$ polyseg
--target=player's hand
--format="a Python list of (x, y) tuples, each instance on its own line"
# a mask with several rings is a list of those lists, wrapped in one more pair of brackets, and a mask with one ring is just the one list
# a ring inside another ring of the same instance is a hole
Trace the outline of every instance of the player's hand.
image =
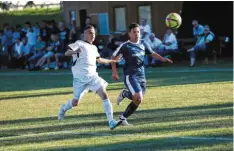
[(82, 51), (82, 49), (80, 48), (76, 50), (75, 53), (81, 53)]
[(119, 79), (118, 73), (116, 73), (112, 72), (112, 79), (115, 81)]
[(122, 55), (118, 55), (120, 56), (117, 56), (114, 60), (115, 63), (120, 62), (122, 58)]
[(162, 61), (164, 62), (173, 63), (173, 61), (167, 58), (164, 58)]

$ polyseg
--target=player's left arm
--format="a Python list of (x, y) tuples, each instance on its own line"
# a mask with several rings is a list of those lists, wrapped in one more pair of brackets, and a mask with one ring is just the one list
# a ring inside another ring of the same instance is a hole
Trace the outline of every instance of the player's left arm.
[(146, 54), (150, 54), (153, 58), (159, 59), (160, 61), (165, 62), (173, 63), (172, 60), (171, 60), (167, 58), (165, 58), (160, 55), (152, 50), (152, 49), (146, 42), (145, 45), (146, 49), (145, 47)]
[(119, 56), (113, 59), (104, 59), (106, 58), (97, 57), (97, 62), (103, 64), (107, 64), (120, 62), (122, 58), (122, 56)]

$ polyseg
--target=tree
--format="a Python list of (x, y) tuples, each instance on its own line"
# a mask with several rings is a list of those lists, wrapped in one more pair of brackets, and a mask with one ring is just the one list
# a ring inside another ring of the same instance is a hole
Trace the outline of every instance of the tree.
[(25, 4), (24, 8), (30, 7), (31, 8), (36, 6), (33, 1), (29, 1)]
[(8, 11), (9, 10), (9, 6), (7, 2), (4, 2), (0, 1), (0, 8), (4, 11)]

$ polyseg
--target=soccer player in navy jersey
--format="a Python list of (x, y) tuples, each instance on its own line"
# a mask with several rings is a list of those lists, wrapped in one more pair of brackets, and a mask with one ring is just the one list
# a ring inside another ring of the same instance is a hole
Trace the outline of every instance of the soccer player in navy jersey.
[[(146, 87), (146, 82), (144, 64), (144, 56), (146, 55), (150, 55), (154, 58), (158, 59), (164, 62), (167, 62), (172, 63), (171, 59), (165, 58), (163, 57), (153, 51), (148, 44), (141, 40), (140, 39), (140, 29), (138, 24), (137, 23), (133, 23), (129, 25), (128, 32), (130, 38), (131, 39), (120, 45), (114, 53), (113, 52), (112, 59), (114, 59), (121, 55), (125, 60), (125, 65), (123, 69), (124, 77), (124, 83), (127, 89), (126, 90), (122, 90), (117, 100), (117, 104), (121, 104), (119, 103), (125, 98), (132, 100), (130, 104), (127, 107), (124, 113), (120, 116), (119, 120), (118, 125), (122, 124), (123, 125), (131, 125), (127, 123), (127, 118), (132, 114), (133, 114), (143, 100), (143, 97), (145, 93)], [(112, 63), (112, 76), (113, 80), (115, 80), (119, 79), (119, 78), (116, 67), (116, 63)]]

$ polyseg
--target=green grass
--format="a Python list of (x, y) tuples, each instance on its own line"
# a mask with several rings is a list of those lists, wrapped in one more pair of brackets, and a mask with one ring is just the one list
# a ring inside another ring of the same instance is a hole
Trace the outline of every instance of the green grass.
[(15, 27), (16, 24), (25, 25), (23, 24), (27, 21), (29, 21), (34, 24), (37, 22), (39, 22), (42, 20), (49, 20), (53, 19), (58, 22), (63, 20), (62, 16), (62, 12), (61, 12), (60, 8), (43, 8), (33, 9), (27, 8), (27, 9), (16, 11), (10, 11), (6, 13), (0, 13), (0, 20), (4, 21), (1, 23), (8, 23), (13, 26)]
[[(190, 68), (173, 66), (175, 67), (155, 68), (151, 68), (147, 70), (148, 89), (144, 101), (135, 113), (129, 118), (129, 122), (133, 124), (133, 127), (119, 127), (113, 131), (109, 130), (103, 110), (102, 103), (97, 95), (90, 93), (86, 94), (79, 106), (68, 112), (64, 121), (60, 122), (57, 121), (57, 113), (60, 106), (62, 104), (72, 97), (72, 76), (69, 71), (65, 70), (35, 73), (23, 71), (5, 71), (0, 72), (0, 108), (1, 112), (0, 117), (0, 150), (12, 151), (15, 150), (48, 150), (52, 151), (59, 150), (93, 150), (97, 151), (108, 150), (160, 150), (164, 151), (168, 150), (179, 151), (183, 150), (208, 151), (232, 150), (233, 124), (232, 71), (194, 72), (198, 70), (208, 69), (204, 67)], [(115, 118), (124, 111), (129, 102), (127, 99), (119, 106), (115, 105), (115, 100), (123, 86), (122, 80), (113, 83), (109, 74), (110, 70), (102, 69), (99, 72), (100, 76), (109, 82), (108, 92), (113, 105)], [(220, 65), (216, 69), (232, 68), (231, 64), (229, 65)], [(66, 73), (68, 74), (58, 75), (51, 76), (46, 73)], [(180, 70), (185, 72), (172, 72)]]

